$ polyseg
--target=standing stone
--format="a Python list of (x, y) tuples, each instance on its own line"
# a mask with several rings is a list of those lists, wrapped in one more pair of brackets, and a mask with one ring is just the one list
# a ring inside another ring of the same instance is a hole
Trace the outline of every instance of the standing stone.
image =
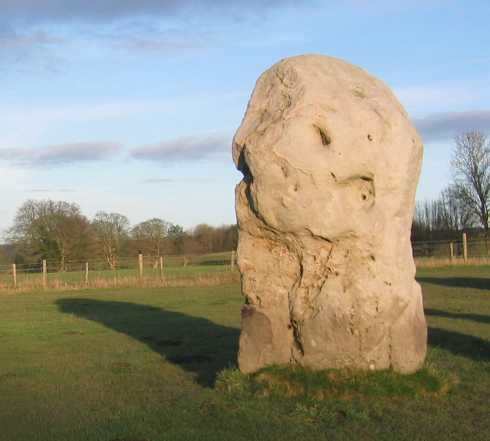
[(298, 364), (315, 369), (342, 368), (377, 370), (390, 368), (403, 373), (414, 372), (422, 366), (425, 357), (427, 333), (420, 286), (416, 281), (410, 238), (415, 192), (421, 166), (423, 146), (405, 111), (387, 86), (361, 69), (338, 59), (315, 55), (304, 55), (283, 60), (265, 72), (258, 80), (242, 123), (233, 140), (233, 155), (236, 166), (245, 176), (236, 189), (236, 210), (239, 228), (238, 262), (246, 304), (242, 311), (242, 327), (238, 360), (240, 369), (245, 373), (254, 372), (269, 364)]

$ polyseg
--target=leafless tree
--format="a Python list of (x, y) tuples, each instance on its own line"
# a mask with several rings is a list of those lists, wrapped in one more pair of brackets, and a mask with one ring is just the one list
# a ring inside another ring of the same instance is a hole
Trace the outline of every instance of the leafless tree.
[(99, 244), (99, 248), (102, 252), (105, 259), (111, 268), (114, 269), (117, 264), (117, 261), (124, 243), (128, 236), (128, 232), (130, 223), (127, 217), (121, 214), (117, 213), (97, 212), (93, 220), (92, 224)]
[(7, 265), (9, 262), (10, 264), (10, 259), (9, 259), (6, 251), (4, 246), (0, 246), (0, 265)]
[(459, 232), (469, 228), (474, 227), (477, 222), (474, 213), (470, 210), (465, 201), (458, 198), (457, 195), (458, 191), (451, 185), (441, 192), (440, 198), (445, 208), (445, 215), (447, 219), (448, 230)]
[(489, 223), (490, 197), (490, 141), (486, 135), (479, 131), (469, 131), (455, 137), (455, 147), (451, 163), (454, 180), (452, 188), (454, 195), (462, 206), (472, 215), (476, 217), (481, 225), (484, 229), (486, 238), (488, 237)]
[(153, 218), (137, 224), (131, 231), (131, 234), (137, 246), (144, 254), (148, 254), (156, 260), (164, 254), (168, 239), (171, 224), (168, 222), (158, 218)]

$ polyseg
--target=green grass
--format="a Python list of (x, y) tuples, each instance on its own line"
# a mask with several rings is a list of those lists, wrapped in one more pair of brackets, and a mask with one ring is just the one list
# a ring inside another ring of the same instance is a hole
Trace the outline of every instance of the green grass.
[(314, 371), (306, 368), (285, 366), (270, 366), (253, 375), (242, 375), (235, 369), (224, 370), (219, 374), (216, 384), (218, 389), (230, 394), (239, 394), (258, 397), (275, 396), (279, 398), (301, 398), (309, 401), (330, 399), (334, 398), (346, 400), (370, 398), (378, 397), (382, 399), (392, 398), (419, 397), (431, 395), (435, 396), (448, 393), (457, 381), (456, 377), (448, 373), (434, 370), (426, 367), (413, 374), (407, 375), (401, 375), (389, 370), (374, 372), (339, 370)]
[[(51, 441), (178, 440), (490, 440), (490, 267), (420, 269), (419, 278), (423, 284), (425, 305), (429, 324), (429, 350), (426, 368), (415, 376), (401, 377), (389, 372), (353, 376), (340, 372), (316, 373), (272, 367), (255, 377), (244, 376), (234, 369), (239, 331), (239, 315), (242, 299), (237, 285), (191, 288), (98, 290), (0, 295), (0, 441), (47, 440)], [(299, 393), (294, 393), (272, 388), (267, 376), (299, 386)]]

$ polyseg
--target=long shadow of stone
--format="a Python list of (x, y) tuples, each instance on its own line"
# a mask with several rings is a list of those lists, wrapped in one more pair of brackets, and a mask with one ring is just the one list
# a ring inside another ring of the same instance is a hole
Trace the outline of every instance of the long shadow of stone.
[(449, 351), (455, 355), (463, 356), (478, 361), (486, 361), (490, 360), (490, 342), (481, 338), (457, 332), (439, 328), (429, 327), (428, 332), (428, 341), (429, 345), (439, 347)]
[(446, 277), (442, 278), (434, 277), (417, 277), (417, 281), (423, 283), (427, 283), (439, 285), (447, 287), (454, 287), (469, 288), (485, 290), (490, 290), (490, 278), (456, 277)]
[(480, 314), (464, 313), (450, 312), (436, 309), (426, 308), (425, 313), (426, 315), (435, 316), (453, 319), (460, 319), (467, 320), (489, 324), (490, 322), (490, 316)]
[(62, 312), (76, 315), (81, 318), (97, 322), (118, 332), (123, 333), (143, 343), (172, 363), (176, 364), (188, 371), (195, 373), (198, 383), (204, 386), (212, 386), (218, 372), (227, 367), (236, 363), (236, 358), (239, 333), (238, 329), (218, 325), (204, 318), (191, 316), (181, 313), (144, 305), (125, 302), (111, 301), (105, 301), (83, 298), (65, 298), (57, 301), (57, 306)]

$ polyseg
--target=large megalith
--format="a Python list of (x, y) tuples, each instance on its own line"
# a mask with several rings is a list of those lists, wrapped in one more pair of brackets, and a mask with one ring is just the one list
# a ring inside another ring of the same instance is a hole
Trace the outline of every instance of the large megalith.
[(269, 364), (298, 364), (315, 369), (342, 368), (377, 370), (390, 368), (403, 373), (414, 372), (422, 366), (425, 357), (427, 333), (420, 286), (414, 279), (415, 271), (410, 240), (410, 233), (415, 194), (423, 153), (422, 143), (403, 108), (387, 86), (361, 69), (338, 59), (316, 55), (304, 55), (283, 60), (265, 72), (257, 82), (241, 125), (233, 140), (233, 155), (236, 166), (244, 175), (236, 190), (236, 210), (239, 229), (238, 263), (242, 278), (242, 290), (246, 300), (243, 310), (238, 363), (243, 372), (254, 372)]

